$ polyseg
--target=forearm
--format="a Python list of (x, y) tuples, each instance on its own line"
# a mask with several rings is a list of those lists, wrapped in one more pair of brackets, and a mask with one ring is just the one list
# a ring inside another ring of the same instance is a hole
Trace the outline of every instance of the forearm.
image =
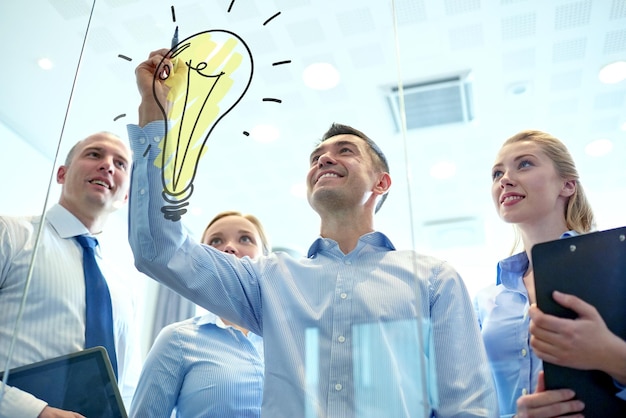
[(143, 100), (138, 109), (138, 113), (139, 117), (138, 120), (138, 125), (143, 128), (149, 123), (154, 121), (163, 120), (163, 111), (157, 106), (150, 104), (146, 104), (146, 100)]
[[(189, 237), (180, 220), (165, 219), (162, 209), (166, 202), (163, 198), (163, 186), (161, 178), (161, 169), (154, 165), (154, 161), (161, 151), (158, 146), (163, 134), (165, 125), (163, 121), (156, 121), (141, 129), (134, 125), (129, 125), (129, 135), (134, 156), (129, 205), (129, 241), (138, 270), (171, 288), (176, 292), (210, 311), (235, 321), (239, 320), (239, 315), (246, 315), (246, 310), (253, 309), (248, 306), (234, 305), (234, 301), (247, 301), (247, 289), (242, 288), (242, 282), (256, 281), (250, 270), (237, 258), (201, 245)], [(252, 313), (248, 317), (256, 317)]]
[(161, 179), (161, 170), (153, 165), (160, 152), (159, 145), (163, 135), (165, 125), (163, 121), (156, 121), (141, 129), (129, 124), (128, 131), (134, 156), (129, 205), (129, 242), (135, 258), (136, 267), (142, 272), (157, 280), (171, 287), (176, 287), (176, 291), (185, 291), (183, 283), (189, 276), (184, 266), (170, 267), (170, 262), (181, 248), (187, 236), (180, 221), (165, 220), (160, 208), (166, 204), (162, 196), (163, 186)]

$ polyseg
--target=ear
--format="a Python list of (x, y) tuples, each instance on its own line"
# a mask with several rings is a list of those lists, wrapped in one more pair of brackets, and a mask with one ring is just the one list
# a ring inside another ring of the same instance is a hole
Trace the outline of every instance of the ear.
[(65, 176), (67, 172), (67, 167), (65, 166), (60, 166), (57, 171), (57, 183), (60, 184), (64, 184), (65, 182)]
[(567, 180), (563, 183), (561, 191), (561, 196), (568, 197), (572, 196), (576, 191), (576, 180)]
[(389, 189), (391, 185), (392, 182), (389, 173), (384, 172), (379, 175), (380, 176), (372, 191), (376, 194), (378, 195), (382, 195), (386, 193)]

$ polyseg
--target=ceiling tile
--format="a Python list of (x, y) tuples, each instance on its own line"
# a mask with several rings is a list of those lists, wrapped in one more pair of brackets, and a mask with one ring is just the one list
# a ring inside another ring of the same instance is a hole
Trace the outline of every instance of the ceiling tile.
[(483, 25), (479, 23), (460, 27), (453, 28), (449, 31), (450, 45), (450, 50), (459, 50), (484, 46)]
[(585, 58), (587, 39), (585, 38), (580, 38), (578, 39), (571, 39), (555, 43), (553, 46), (552, 62), (557, 63), (575, 60), (580, 60)]
[(481, 4), (480, 0), (444, 0), (445, 11), (446, 15), (451, 16), (472, 12), (479, 11), (481, 8)]
[(585, 0), (583, 1), (579, 1), (557, 6), (555, 9), (555, 19), (554, 28), (557, 30), (570, 29), (589, 24), (592, 8), (592, 4), (591, 0)]
[(345, 36), (353, 36), (365, 33), (370, 33), (376, 31), (376, 24), (368, 8), (359, 8), (341, 12), (337, 14), (336, 19), (341, 32)]
[(510, 40), (534, 36), (536, 31), (536, 14), (534, 13), (527, 13), (504, 17), (501, 24), (502, 36), (503, 40)]

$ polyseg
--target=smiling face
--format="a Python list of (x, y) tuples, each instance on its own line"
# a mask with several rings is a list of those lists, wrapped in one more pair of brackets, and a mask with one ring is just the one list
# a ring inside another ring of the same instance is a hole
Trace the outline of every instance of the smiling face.
[(382, 171), (374, 161), (364, 140), (354, 135), (345, 134), (335, 136), (323, 141), (310, 155), (310, 167), (307, 177), (307, 197), (310, 204), (318, 213), (328, 210), (344, 209), (364, 205), (374, 205), (377, 197), (387, 191), (390, 184), (390, 179), (388, 173)]
[(259, 257), (262, 253), (262, 239), (255, 225), (249, 220), (242, 216), (236, 215), (228, 215), (220, 218), (214, 221), (205, 231), (202, 238), (203, 243), (216, 248), (221, 251), (233, 254), (240, 258), (246, 256), (253, 258)]
[(99, 133), (88, 137), (74, 147), (69, 156), (69, 161), (58, 169), (57, 176), (57, 182), (63, 186), (59, 203), (84, 222), (86, 217), (92, 219), (113, 212), (127, 202), (130, 176), (131, 151), (118, 137), (107, 133)]
[(530, 141), (523, 141), (510, 143), (502, 147), (497, 157), (492, 170), (492, 197), (499, 215), (506, 222), (522, 225), (526, 224), (545, 225), (565, 225), (565, 209), (568, 200), (575, 190), (575, 181), (561, 178), (558, 173), (553, 162), (546, 154), (538, 144)]

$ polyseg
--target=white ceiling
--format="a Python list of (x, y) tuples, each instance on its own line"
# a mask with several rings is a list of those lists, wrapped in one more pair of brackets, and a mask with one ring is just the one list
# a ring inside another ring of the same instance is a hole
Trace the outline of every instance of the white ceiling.
[[(61, 155), (77, 140), (94, 131), (109, 130), (125, 136), (125, 124), (135, 122), (138, 97), (134, 83), (134, 68), (152, 50), (169, 46), (174, 27), (180, 26), (180, 39), (211, 29), (227, 29), (241, 36), (252, 50), (255, 66), (251, 87), (241, 103), (217, 125), (207, 142), (208, 154), (200, 161), (190, 212), (182, 218), (193, 231), (199, 231), (215, 212), (232, 208), (256, 214), (267, 227), (274, 244), (305, 251), (318, 232), (318, 219), (301, 194), (311, 148), (332, 121), (353, 125), (370, 135), (388, 155), (395, 186), (376, 220), (378, 228), (387, 233), (398, 247), (413, 246), (437, 252), (498, 247), (502, 226), (494, 212), (489, 196), (491, 163), (501, 141), (524, 128), (537, 128), (551, 132), (566, 142), (574, 157), (603, 226), (626, 224), (623, 208), (626, 203), (626, 132), (619, 127), (626, 123), (626, 81), (608, 86), (599, 83), (597, 73), (603, 65), (626, 58), (626, 0), (377, 0), (203, 0), (97, 0), (90, 21), (91, 2), (85, 0), (4, 1), (0, 7), (0, 39), (4, 41), (0, 109), (0, 122), (52, 159), (62, 132)], [(403, 134), (396, 133), (385, 95), (390, 87), (463, 72), (471, 73), (475, 119), (471, 122), (413, 130)], [(309, 63), (330, 61), (341, 74), (340, 84), (332, 90), (314, 91), (305, 86), (300, 75)], [(264, 145), (243, 134), (261, 123), (274, 125), (280, 130), (280, 139)], [(585, 145), (601, 137), (613, 141), (613, 152), (600, 158), (585, 155)], [(443, 161), (456, 164), (455, 176), (438, 181), (429, 175), (432, 166)], [(71, 100), (68, 117), (64, 121), (88, 22), (89, 30)], [(54, 62), (53, 70), (43, 71), (37, 65), (38, 58), (46, 56)], [(526, 88), (526, 94), (512, 94), (520, 85)], [(267, 97), (280, 99), (282, 103), (262, 101)], [(276, 66), (271, 64), (286, 59), (292, 63)]]

